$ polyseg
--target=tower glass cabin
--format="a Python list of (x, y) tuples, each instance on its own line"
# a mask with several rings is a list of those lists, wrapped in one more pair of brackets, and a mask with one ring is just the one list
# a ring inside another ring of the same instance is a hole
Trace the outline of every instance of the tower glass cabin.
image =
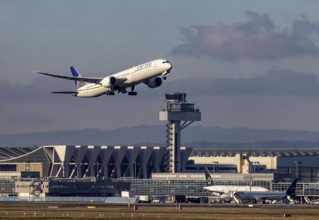
[(187, 103), (186, 97), (186, 93), (178, 92), (174, 92), (170, 93), (165, 93), (167, 108), (160, 111), (159, 116), (160, 121), (169, 121), (167, 125), (167, 145), (168, 155), (165, 162), (168, 166), (169, 173), (178, 173), (182, 172), (182, 162), (187, 162), (182, 160), (180, 150), (181, 152), (181, 131), (189, 125), (195, 121), (201, 121), (201, 113), (198, 108), (195, 108), (195, 105), (191, 103)]

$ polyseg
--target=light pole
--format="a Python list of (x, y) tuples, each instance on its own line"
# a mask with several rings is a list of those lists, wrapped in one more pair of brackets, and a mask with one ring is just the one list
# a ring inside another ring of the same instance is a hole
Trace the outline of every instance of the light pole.
[(134, 179), (136, 179), (136, 160), (132, 163), (134, 163)]
[(296, 178), (298, 178), (299, 180), (300, 176), (299, 171), (300, 173), (299, 168), (301, 168), (301, 166), (302, 162), (300, 161), (294, 161), (294, 163), (296, 167), (295, 166)]
[[(219, 162), (218, 164), (218, 161), (214, 161), (212, 162), (213, 166), (213, 173), (217, 172), (216, 171), (216, 166), (218, 166)], [(219, 167), (217, 167), (217, 168), (218, 168)]]

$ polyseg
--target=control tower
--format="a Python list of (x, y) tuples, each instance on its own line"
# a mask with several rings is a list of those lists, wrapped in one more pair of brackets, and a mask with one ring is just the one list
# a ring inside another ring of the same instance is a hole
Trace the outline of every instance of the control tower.
[(167, 162), (169, 166), (169, 173), (177, 173), (181, 172), (181, 155), (180, 151), (181, 143), (181, 131), (189, 125), (195, 121), (201, 121), (201, 113), (199, 109), (195, 109), (194, 104), (187, 103), (186, 97), (186, 93), (176, 92), (172, 93), (166, 93), (165, 95), (166, 97), (167, 109), (163, 109), (159, 114), (159, 119), (162, 121), (170, 121), (167, 125), (167, 146), (169, 153), (169, 161)]

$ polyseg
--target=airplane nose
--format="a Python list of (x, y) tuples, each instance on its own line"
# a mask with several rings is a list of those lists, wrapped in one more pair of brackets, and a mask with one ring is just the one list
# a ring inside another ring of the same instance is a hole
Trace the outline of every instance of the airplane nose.
[(169, 68), (167, 72), (170, 73), (171, 69), (172, 71), (173, 65), (170, 63), (168, 63), (170, 67)]

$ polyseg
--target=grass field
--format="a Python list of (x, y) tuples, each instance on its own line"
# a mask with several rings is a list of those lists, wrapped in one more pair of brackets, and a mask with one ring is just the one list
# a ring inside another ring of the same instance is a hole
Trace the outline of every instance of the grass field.
[(248, 205), (238, 206), (226, 206), (220, 205), (200, 207), (172, 205), (168, 206), (154, 205), (150, 206), (144, 205), (139, 205), (134, 208), (132, 205), (129, 209), (126, 205), (116, 205), (116, 206), (101, 204), (59, 204), (23, 203), (0, 203), (0, 219), (210, 219), (255, 220), (288, 219), (319, 219), (319, 207), (315, 206), (299, 205), (282, 206), (280, 205), (259, 205), (252, 207), (248, 207)]

